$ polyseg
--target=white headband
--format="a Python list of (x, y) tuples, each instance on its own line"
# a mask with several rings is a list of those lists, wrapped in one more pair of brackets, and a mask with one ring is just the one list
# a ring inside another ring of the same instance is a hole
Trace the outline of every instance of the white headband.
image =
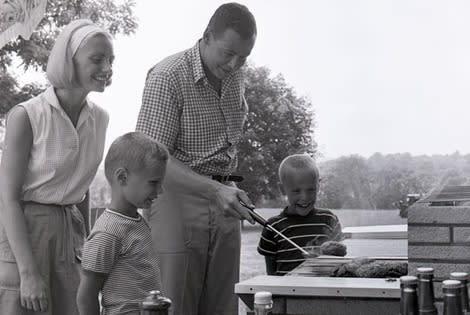
[(71, 48), (72, 57), (74, 56), (79, 47), (95, 34), (105, 32), (101, 28), (94, 24), (87, 24), (89, 25), (84, 25), (73, 32), (72, 36), (70, 39), (70, 50)]

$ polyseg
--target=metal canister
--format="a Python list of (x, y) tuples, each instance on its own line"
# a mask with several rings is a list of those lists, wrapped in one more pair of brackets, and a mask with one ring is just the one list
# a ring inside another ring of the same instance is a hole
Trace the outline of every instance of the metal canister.
[(168, 315), (168, 311), (171, 305), (171, 301), (169, 298), (162, 296), (160, 291), (154, 290), (149, 292), (149, 294), (140, 304), (140, 315)]

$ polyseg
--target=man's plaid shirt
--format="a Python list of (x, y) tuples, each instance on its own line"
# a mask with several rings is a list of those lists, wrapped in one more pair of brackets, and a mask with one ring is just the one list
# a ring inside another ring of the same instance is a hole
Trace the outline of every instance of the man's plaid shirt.
[(153, 67), (148, 73), (143, 94), (142, 106), (139, 113), (136, 130), (144, 133), (167, 145), (169, 150), (172, 155), (198, 173), (205, 175), (229, 175), (237, 168), (237, 151), (236, 146), (241, 140), (243, 125), (248, 109), (244, 99), (243, 76), (240, 70), (233, 73), (222, 81), (221, 96), (217, 93), (209, 82), (204, 72), (199, 50), (199, 41), (194, 47), (166, 58)]

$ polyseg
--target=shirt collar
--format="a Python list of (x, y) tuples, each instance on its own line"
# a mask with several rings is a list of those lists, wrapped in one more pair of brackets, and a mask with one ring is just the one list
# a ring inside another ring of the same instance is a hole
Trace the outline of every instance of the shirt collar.
[(193, 62), (192, 62), (194, 81), (195, 83), (202, 79), (206, 77), (206, 75), (203, 67), (202, 60), (200, 52), (200, 40), (198, 40), (196, 44), (191, 48), (191, 50), (190, 54)]
[[(194, 82), (196, 83), (202, 79), (205, 78), (207, 79), (206, 73), (205, 73), (200, 52), (200, 43), (202, 39), (199, 39), (197, 42), (191, 49), (190, 55), (193, 62), (192, 63)], [(242, 70), (237, 70), (239, 71), (232, 72), (229, 76), (222, 80), (222, 85), (227, 84), (225, 83), (230, 83), (235, 74)]]
[[(300, 216), (294, 213), (291, 213), (289, 210), (289, 206), (287, 206), (283, 209), (282, 213), (284, 216), (291, 217), (300, 217)], [(307, 215), (311, 215), (315, 213), (315, 208), (311, 210)]]
[[(55, 108), (63, 115), (68, 118), (68, 117), (65, 111), (60, 104), (60, 103), (56, 94), (53, 86), (49, 86), (44, 93), (44, 96), (46, 100), (51, 106)], [(79, 119), (77, 124), (77, 128), (89, 117), (93, 106), (93, 103), (88, 100), (88, 98), (87, 98), (83, 107), (81, 111)]]

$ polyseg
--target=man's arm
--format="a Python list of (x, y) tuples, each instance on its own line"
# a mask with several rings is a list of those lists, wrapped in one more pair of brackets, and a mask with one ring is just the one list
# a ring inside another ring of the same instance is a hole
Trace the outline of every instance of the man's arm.
[(81, 272), (81, 279), (77, 295), (77, 304), (79, 311), (79, 315), (100, 315), (100, 309), (98, 296), (101, 289), (106, 278), (106, 274), (98, 273), (82, 269)]
[(274, 256), (265, 256), (266, 270), (267, 275), (276, 275), (276, 260)]
[[(180, 131), (180, 106), (181, 101), (178, 97), (178, 93), (177, 88), (167, 75), (160, 73), (154, 74), (150, 73), (146, 81), (143, 94), (142, 105), (139, 113), (136, 130), (142, 132), (159, 141), (167, 145), (169, 152), (173, 153), (175, 149), (174, 146), (177, 136)], [(168, 165), (165, 180), (171, 187), (175, 187), (185, 193), (195, 195), (213, 201), (216, 205), (218, 209), (222, 210), (225, 214), (247, 220), (254, 225), (254, 221), (246, 208), (240, 204), (240, 200), (247, 205), (252, 206), (252, 202), (244, 191), (237, 188), (221, 184), (209, 178), (196, 173), (187, 166), (175, 158), (171, 156)]]
[(215, 202), (217, 208), (222, 210), (225, 214), (248, 220), (251, 224), (255, 223), (247, 208), (241, 205), (240, 201), (254, 208), (251, 201), (248, 197), (245, 191), (234, 187), (225, 185), (195, 172), (174, 157), (169, 158), (165, 179), (170, 185), (184, 193), (194, 194)]

